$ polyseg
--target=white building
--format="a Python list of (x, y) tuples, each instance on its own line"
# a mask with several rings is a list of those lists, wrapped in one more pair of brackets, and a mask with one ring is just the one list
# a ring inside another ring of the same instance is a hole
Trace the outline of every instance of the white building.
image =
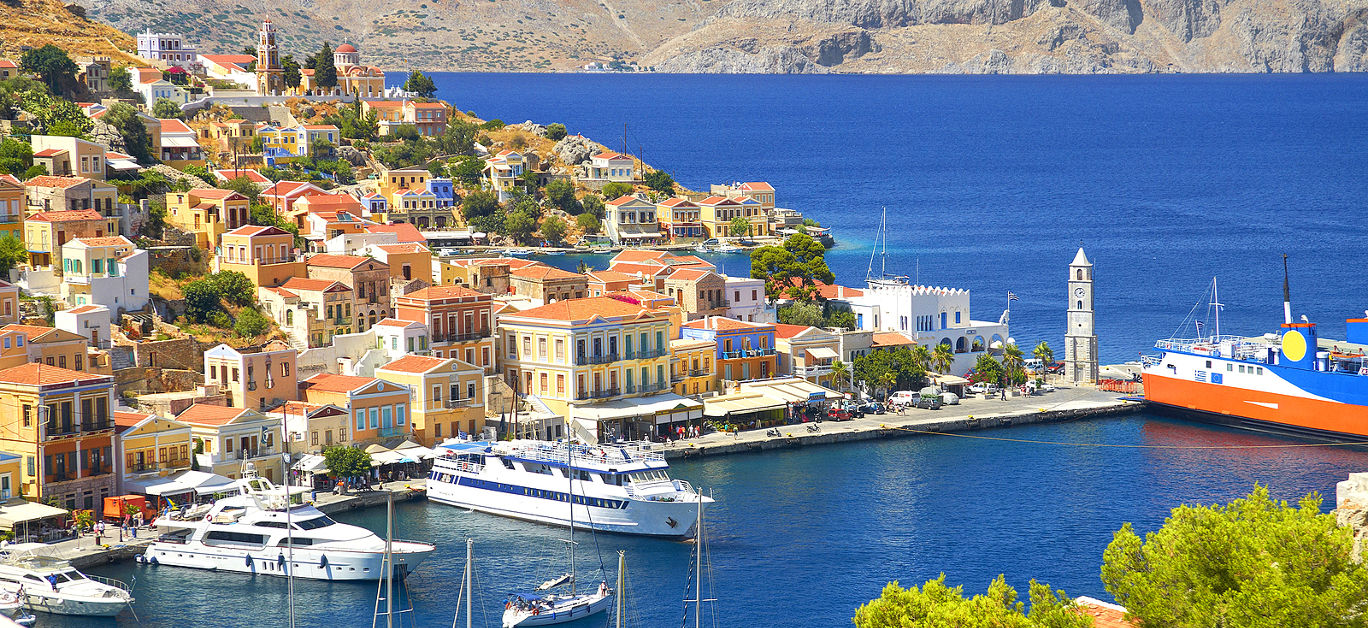
[(54, 315), (55, 328), (78, 334), (86, 338), (92, 347), (103, 348), (108, 346), (110, 337), (110, 324), (112, 317), (108, 308), (102, 305), (84, 305), (70, 309), (57, 311)]
[(997, 322), (970, 320), (970, 294), (968, 290), (910, 284), (905, 278), (870, 280), (863, 295), (838, 300), (849, 305), (856, 318), (856, 329), (878, 332), (899, 332), (916, 343), (930, 347), (940, 344), (950, 345), (956, 351), (951, 373), (959, 375), (972, 368), (979, 356), (986, 352), (998, 353), (1009, 338), (1006, 314)]
[(614, 244), (637, 245), (654, 244), (663, 238), (658, 221), (656, 204), (633, 195), (625, 195), (606, 203), (604, 223), (604, 230)]
[(156, 62), (162, 67), (177, 66), (187, 70), (203, 69), (198, 60), (197, 50), (194, 46), (185, 44), (181, 35), (168, 33), (154, 33), (150, 29), (137, 35), (137, 53), (139, 57)]
[(148, 305), (149, 281), (148, 254), (123, 236), (90, 238), (75, 238), (62, 246), (63, 278), (61, 289), (63, 300), (73, 307), (85, 305), (102, 305), (108, 308), (108, 320), (116, 323), (121, 313), (143, 310)]
[(756, 278), (724, 276), (725, 282), (725, 293), (728, 303), (727, 318), (752, 322), (773, 323), (777, 322), (775, 309), (767, 300), (765, 292), (765, 280)]
[(606, 151), (592, 156), (588, 166), (585, 180), (589, 181), (610, 182), (632, 182), (636, 180), (635, 173), (635, 161), (632, 156), (610, 151)]

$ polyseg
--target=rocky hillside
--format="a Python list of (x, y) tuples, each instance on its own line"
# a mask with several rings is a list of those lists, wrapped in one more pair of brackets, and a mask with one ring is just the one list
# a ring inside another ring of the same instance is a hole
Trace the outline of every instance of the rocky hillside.
[(632, 60), (671, 72), (817, 73), (822, 72), (910, 73), (1305, 72), (1368, 70), (1368, 0), (676, 0), (390, 0), (379, 5), (359, 0), (82, 0), (94, 16), (130, 32), (151, 28), (185, 33), (206, 49), (232, 53), (251, 43), (256, 22), (267, 16), (281, 27), (285, 47), (299, 55), (316, 49), (323, 40), (356, 44), (366, 61), (397, 69), (539, 71), (572, 70), (591, 61)]
[(135, 41), (131, 36), (105, 24), (82, 17), (79, 5), (74, 13), (57, 0), (4, 0), (0, 5), (0, 56), (17, 61), (23, 49), (53, 43), (74, 56), (108, 56), (117, 60), (131, 61), (133, 57), (125, 52), (135, 49)]

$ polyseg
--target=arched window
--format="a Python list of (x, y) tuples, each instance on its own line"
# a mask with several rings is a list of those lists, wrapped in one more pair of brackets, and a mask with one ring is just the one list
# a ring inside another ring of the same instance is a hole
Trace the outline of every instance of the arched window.
[(287, 326), (293, 326), (293, 309), (287, 309), (285, 313), (285, 322)]
[(1080, 300), (1078, 301), (1077, 302), (1076, 309), (1081, 310), (1083, 309), (1083, 304), (1081, 300)]
[(1078, 280), (1082, 280), (1083, 278), (1083, 271), (1081, 268), (1076, 270), (1076, 279)]

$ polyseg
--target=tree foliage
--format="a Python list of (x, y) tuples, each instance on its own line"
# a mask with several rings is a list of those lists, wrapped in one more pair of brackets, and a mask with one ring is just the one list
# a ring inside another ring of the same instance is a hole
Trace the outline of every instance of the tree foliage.
[(567, 136), (567, 130), (564, 124), (560, 123), (551, 123), (546, 128), (546, 137), (553, 141), (559, 141)]
[(0, 270), (7, 271), (28, 260), (28, 254), (26, 248), (23, 242), (12, 234), (8, 233), (0, 238)]
[(1340, 627), (1368, 625), (1363, 602), (1368, 599), (1368, 569), (1350, 559), (1353, 541), (1352, 530), (1337, 525), (1335, 515), (1320, 513), (1321, 497), (1317, 492), (1305, 496), (1296, 507), (1270, 498), (1267, 488), (1257, 485), (1250, 495), (1223, 506), (1180, 506), (1172, 511), (1160, 530), (1138, 537), (1128, 522), (1118, 531), (1103, 554), (1102, 580), (1107, 590), (1145, 626), (1197, 627), (1218, 626), (1301, 626)]
[(528, 211), (524, 208), (518, 208), (507, 213), (504, 223), (503, 233), (513, 238), (520, 243), (526, 243), (537, 228), (536, 214)]
[(323, 451), (325, 466), (334, 477), (355, 477), (367, 474), (372, 466), (371, 455), (363, 450), (358, 448), (343, 446), (332, 446)]
[(253, 307), (248, 307), (241, 310), (234, 326), (234, 332), (240, 337), (255, 337), (266, 333), (270, 328), (270, 322), (266, 317)]
[(62, 49), (52, 44), (44, 44), (43, 46), (25, 51), (20, 58), (20, 68), (38, 75), (43, 82), (53, 94), (70, 94), (76, 82), (77, 65)]
[(480, 182), (484, 166), (484, 162), (481, 158), (474, 156), (465, 156), (448, 167), (449, 172), (454, 180), (459, 182), (467, 187), (476, 185)]
[(0, 173), (13, 174), (17, 176), (22, 175), (33, 165), (33, 150), (29, 143), (13, 137), (6, 137), (0, 143)]
[(179, 119), (182, 115), (182, 110), (180, 105), (173, 101), (167, 98), (158, 98), (152, 108), (152, 115), (159, 119)]
[(576, 226), (585, 234), (595, 234), (599, 232), (601, 228), (601, 224), (598, 218), (593, 213), (585, 212), (576, 217)]
[(468, 221), (477, 217), (489, 216), (495, 213), (500, 207), (497, 193), (490, 191), (477, 191), (469, 194), (462, 199), (461, 210), (463, 215)]
[[(852, 365), (851, 371), (855, 381), (862, 381), (873, 387), (883, 387), (887, 389), (919, 389), (924, 381), (926, 373), (925, 365), (921, 363), (908, 347), (898, 347), (891, 349), (884, 349), (872, 351), (865, 355), (856, 357)], [(888, 386), (883, 386), (882, 382), (888, 382)]]
[(553, 245), (559, 243), (565, 234), (566, 230), (566, 223), (558, 217), (553, 215), (548, 217), (541, 223), (540, 230), (541, 235), (545, 240)]
[(728, 230), (729, 235), (736, 237), (746, 236), (750, 229), (750, 222), (745, 217), (737, 216), (732, 218), (729, 223)]
[(643, 178), (646, 185), (652, 189), (665, 194), (673, 194), (675, 190), (675, 182), (670, 174), (660, 170), (653, 170), (646, 173)]
[[(973, 368), (973, 373), (969, 379), (974, 382), (986, 382), (998, 384), (1003, 383), (1006, 372), (1001, 362), (988, 353), (983, 353), (978, 357)], [(937, 345), (942, 346), (949, 348), (949, 345)]]
[(135, 108), (125, 103), (114, 103), (107, 111), (102, 119), (116, 130), (123, 137), (125, 151), (141, 164), (149, 165), (153, 163), (151, 136)]
[[(463, 154), (470, 153), (473, 149), (473, 143), (477, 128), (474, 124), (463, 120), (452, 120), (448, 124), (442, 135), (435, 137), (434, 141), (441, 152), (448, 154)], [(476, 158), (482, 170), (483, 161)], [(478, 182), (478, 169), (473, 182)]]
[(132, 83), (131, 74), (127, 66), (122, 66), (111, 69), (108, 82), (112, 91), (119, 95), (124, 96), (132, 94)]
[(558, 179), (547, 184), (544, 189), (545, 198), (553, 205), (570, 214), (578, 214), (584, 209), (576, 199), (573, 185), (568, 180)]
[(1041, 341), (1032, 351), (1033, 356), (1042, 362), (1043, 366), (1046, 370), (1053, 364), (1055, 360), (1053, 350), (1046, 341)]
[(778, 322), (782, 324), (808, 326), (821, 326), (823, 322), (822, 310), (816, 303), (808, 302), (795, 302), (778, 308), (777, 313)]
[(333, 52), (328, 42), (324, 42), (320, 51), (315, 58), (315, 77), (314, 82), (319, 87), (330, 90), (337, 86), (337, 73), (334, 61)]
[(185, 285), (182, 291), (186, 307), (186, 318), (192, 323), (207, 323), (212, 314), (221, 311), (221, 304), (219, 295), (215, 291), (209, 279), (200, 279)]
[[(948, 374), (953, 367), (954, 357), (954, 351), (950, 344), (944, 343), (940, 343), (929, 351), (929, 362), (933, 370), (942, 374)], [(993, 364), (998, 363), (986, 354), (980, 357), (988, 357)]]
[(432, 79), (420, 71), (415, 70), (404, 83), (403, 89), (413, 93), (422, 98), (431, 98), (436, 95), (437, 89)]
[(33, 115), (36, 126), (46, 134), (61, 134), (73, 136), (82, 136), (90, 132), (93, 127), (93, 121), (73, 102), (51, 96), (39, 91), (29, 91), (22, 94), (23, 109)]
[(1001, 574), (990, 584), (985, 594), (963, 598), (963, 588), (945, 586), (945, 577), (942, 573), (939, 578), (927, 581), (922, 587), (902, 588), (896, 581), (887, 585), (879, 598), (861, 606), (853, 619), (856, 628), (1087, 628), (1093, 624), (1091, 618), (1074, 611), (1074, 603), (1062, 592), (1032, 580), (1029, 589), (1030, 609), (1017, 599), (1018, 595)]
[(293, 89), (299, 87), (302, 81), (302, 77), (301, 66), (292, 56), (287, 54), (281, 58), (282, 74), (283, 81), (286, 87)]
[(603, 186), (601, 190), (603, 198), (610, 200), (614, 200), (623, 196), (632, 194), (633, 188), (631, 185), (623, 182), (611, 182)]
[(603, 197), (593, 194), (589, 194), (579, 201), (584, 213), (588, 213), (594, 215), (598, 220), (604, 218), (606, 211), (606, 206)]
[(771, 301), (786, 295), (799, 300), (810, 300), (814, 292), (810, 288), (818, 282), (829, 284), (834, 282), (834, 275), (824, 261), (825, 247), (809, 236), (800, 233), (789, 236), (781, 246), (769, 246), (758, 248), (751, 252), (751, 277), (766, 279), (766, 295)]

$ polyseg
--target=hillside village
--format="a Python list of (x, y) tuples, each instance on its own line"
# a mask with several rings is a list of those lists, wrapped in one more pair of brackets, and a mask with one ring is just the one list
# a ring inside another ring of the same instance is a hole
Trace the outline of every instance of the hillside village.
[[(718, 430), (763, 428), (844, 397), (854, 361), (875, 350), (935, 347), (940, 372), (963, 371), (1007, 337), (1005, 325), (969, 321), (967, 291), (923, 287), (884, 294), (839, 286), (822, 260), (828, 230), (776, 204), (776, 190), (765, 182), (719, 184), (702, 193), (681, 188), (667, 174), (553, 124), (506, 125), (456, 110), (417, 72), (398, 90), (351, 45), (323, 48), (301, 67), (276, 47), (274, 26), (263, 20), (252, 55), (199, 52), (171, 33), (138, 34), (138, 65), (121, 65), (106, 58), (71, 58), (53, 45), (26, 50), (19, 60), (0, 61), (4, 140), (0, 150), (0, 258), (11, 280), (0, 284), (0, 402), (11, 408), (0, 444), (14, 468), (6, 494), (73, 510), (100, 510), (104, 498), (171, 482), (192, 472), (238, 478), (248, 469), (279, 482), (290, 471), (328, 483), (324, 452), (343, 446), (364, 449), (377, 473), (451, 438), (563, 437), (567, 428), (585, 442), (676, 439)], [(891, 331), (878, 312), (911, 297), (943, 310), (941, 326)], [(728, 276), (692, 249), (754, 245), (755, 276)], [(613, 252), (606, 268), (561, 269), (529, 257), (525, 244), (553, 251)]]

